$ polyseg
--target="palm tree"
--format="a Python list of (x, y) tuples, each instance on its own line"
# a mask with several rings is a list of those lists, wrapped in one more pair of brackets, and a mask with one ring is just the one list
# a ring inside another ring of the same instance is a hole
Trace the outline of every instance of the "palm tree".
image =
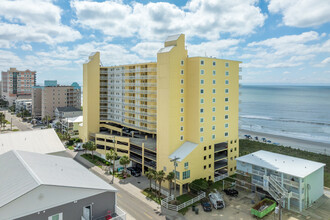
[(172, 183), (174, 179), (175, 175), (174, 172), (169, 172), (167, 176), (166, 175), (166, 179), (169, 183), (170, 197), (171, 195), (171, 191)]
[(155, 170), (151, 170), (153, 177), (152, 178), (154, 179), (155, 183), (155, 189), (156, 191), (157, 183), (157, 172)]
[(113, 172), (112, 173), (113, 175), (112, 184), (114, 180), (115, 170), (115, 161), (118, 155), (117, 154), (113, 149), (110, 149), (110, 152), (106, 154), (106, 159), (111, 161), (113, 166), (113, 170), (112, 168)]
[(152, 178), (153, 180), (154, 175), (152, 170), (150, 170), (145, 173), (145, 174), (148, 179), (150, 182), (150, 188), (149, 186), (150, 191), (152, 191), (151, 184)]
[(84, 143), (82, 147), (83, 147), (84, 151), (85, 155), (86, 154), (89, 147), (89, 142), (85, 142), (87, 143)]
[(92, 161), (94, 158), (94, 152), (97, 148), (96, 144), (94, 142), (90, 141), (89, 140), (88, 149), (88, 150), (92, 152)]
[(129, 158), (126, 156), (122, 156), (120, 159), (119, 164), (120, 162), (120, 165), (124, 166), (124, 172), (126, 175), (126, 167), (130, 162)]
[(158, 180), (159, 186), (159, 198), (161, 194), (161, 184), (165, 179), (165, 172), (162, 170), (161, 170), (157, 172), (156, 177), (157, 182)]

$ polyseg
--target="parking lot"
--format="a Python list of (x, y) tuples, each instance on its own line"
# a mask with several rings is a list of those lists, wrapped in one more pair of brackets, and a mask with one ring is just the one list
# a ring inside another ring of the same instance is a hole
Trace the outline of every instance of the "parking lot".
[[(193, 212), (191, 207), (185, 215), (185, 219), (197, 219), (214, 220), (219, 218), (229, 220), (240, 220), (257, 219), (251, 213), (251, 207), (254, 205), (252, 201), (256, 203), (260, 201), (258, 199), (254, 193), (247, 192), (239, 189), (239, 193), (238, 197), (230, 197), (221, 192), (222, 196), (223, 195), (226, 206), (224, 209), (217, 210), (213, 208), (211, 212), (204, 212), (200, 203), (197, 207), (199, 211), (198, 215)], [(330, 208), (330, 198), (324, 195), (321, 199), (310, 208), (304, 211), (300, 214), (286, 210), (283, 210), (282, 220), (286, 220), (320, 219), (329, 219), (330, 213), (329, 206)], [(263, 219), (269, 220), (278, 219), (278, 215), (275, 216), (275, 212), (271, 212), (271, 213), (264, 217)]]

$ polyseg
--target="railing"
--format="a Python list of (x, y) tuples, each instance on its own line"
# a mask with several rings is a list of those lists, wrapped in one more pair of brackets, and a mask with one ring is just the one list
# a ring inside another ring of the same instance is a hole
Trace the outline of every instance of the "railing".
[[(161, 189), (160, 193), (165, 196), (168, 197), (170, 196), (169, 192), (168, 192), (165, 190), (161, 188)], [(155, 190), (159, 190), (159, 185), (158, 187), (156, 186), (152, 183), (151, 186), (151, 188)]]
[(218, 176), (214, 178), (214, 182), (216, 182), (224, 179), (229, 176), (227, 172), (226, 174), (223, 174)]
[(203, 192), (196, 197), (188, 201), (176, 206), (176, 205), (169, 204), (169, 202), (174, 200), (174, 196), (172, 194), (171, 196), (166, 198), (162, 200), (161, 201), (161, 205), (166, 208), (173, 211), (178, 211), (188, 206), (193, 204), (198, 201), (199, 201), (204, 198), (205, 198), (206, 195), (205, 192)]
[(265, 172), (264, 171), (260, 171), (253, 169), (252, 168), (252, 173), (260, 176), (264, 176), (265, 174)]
[[(126, 213), (117, 206), (115, 208), (115, 213), (110, 213), (111, 216), (114, 216), (110, 219), (113, 220), (126, 220)], [(105, 215), (100, 217), (94, 218), (92, 219), (94, 220), (102, 220), (107, 219), (105, 218), (109, 215)], [(82, 215), (81, 220), (86, 220)]]
[(275, 179), (273, 175), (270, 175), (269, 178), (269, 183), (272, 184), (276, 191), (285, 196), (286, 197), (290, 196), (289, 195), (289, 194), (288, 190), (283, 187), (282, 187), (280, 182), (276, 180), (276, 176)]
[(252, 178), (252, 184), (256, 185), (260, 187), (263, 187), (263, 182)]

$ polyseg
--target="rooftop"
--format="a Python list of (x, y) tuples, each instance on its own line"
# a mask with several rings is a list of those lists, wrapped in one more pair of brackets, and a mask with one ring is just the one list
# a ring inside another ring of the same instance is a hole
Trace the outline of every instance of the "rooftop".
[(79, 117), (75, 117), (67, 118), (68, 123), (69, 122), (76, 123), (80, 123), (83, 122), (83, 116), (77, 116)]
[(170, 159), (179, 158), (178, 161), (180, 162), (184, 160), (198, 145), (197, 143), (193, 143), (193, 142), (186, 141), (175, 151), (169, 156)]
[(21, 150), (38, 153), (47, 154), (65, 151), (65, 148), (54, 130), (55, 129), (43, 129), (41, 130), (23, 131), (0, 134), (0, 155), (8, 151), (13, 150)]
[(289, 156), (281, 154), (261, 150), (256, 152), (240, 157), (235, 160), (247, 163), (258, 166), (277, 171), (278, 172), (298, 177), (303, 178), (326, 165), (325, 164), (304, 159)]
[(83, 110), (70, 106), (68, 107), (57, 107), (57, 110), (60, 112), (70, 112), (81, 111)]

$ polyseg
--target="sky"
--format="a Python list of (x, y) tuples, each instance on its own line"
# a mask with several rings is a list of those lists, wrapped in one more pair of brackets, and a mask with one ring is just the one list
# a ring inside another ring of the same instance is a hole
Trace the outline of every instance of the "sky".
[(189, 56), (213, 56), (218, 58), (242, 61), (242, 84), (330, 84), (330, 0), (322, 0), (188, 0), (151, 1), (141, 0), (134, 1), (120, 0), (16, 0), (0, 0), (0, 70), (5, 71), (13, 66), (21, 70), (29, 69), (37, 71), (37, 83), (41, 84), (48, 79), (57, 79), (60, 84), (82, 83), (82, 65), (91, 53), (97, 51), (101, 51), (101, 61), (104, 66), (156, 61), (157, 53), (167, 36), (184, 32)]

